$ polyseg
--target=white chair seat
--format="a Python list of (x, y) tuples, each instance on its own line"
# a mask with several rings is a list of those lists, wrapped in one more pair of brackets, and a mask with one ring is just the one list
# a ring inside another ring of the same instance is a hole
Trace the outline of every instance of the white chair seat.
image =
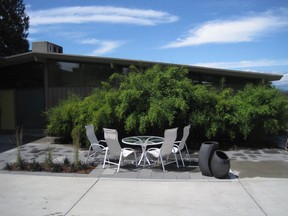
[(135, 152), (133, 149), (129, 148), (123, 148), (122, 151), (123, 156), (126, 157), (130, 155), (130, 154)]
[(172, 151), (172, 153), (176, 153), (176, 155), (179, 151), (179, 147), (177, 146), (173, 146)]
[[(173, 146), (175, 141), (177, 137), (177, 132), (178, 128), (174, 128), (172, 129), (166, 129), (164, 133), (164, 140), (162, 145), (161, 148), (151, 148), (146, 151), (146, 154), (149, 154), (156, 158), (160, 159), (161, 161), (163, 172), (166, 172), (165, 168), (165, 164), (176, 163), (178, 169), (178, 167), (179, 167), (176, 155), (174, 148), (177, 148)], [(170, 162), (168, 162), (168, 156), (172, 153), (173, 153), (175, 158), (175, 160)], [(164, 161), (163, 157), (166, 157), (167, 155), (166, 163), (164, 163)]]
[(157, 158), (159, 157), (160, 153), (160, 149), (158, 148), (151, 148), (147, 150), (147, 154), (148, 153), (152, 155)]
[[(108, 147), (105, 152), (103, 167), (104, 168), (106, 163), (117, 165), (117, 172), (119, 172), (121, 161), (122, 163), (122, 160), (131, 154), (134, 153), (135, 161), (136, 166), (138, 166), (136, 153), (135, 150), (134, 150), (130, 148), (121, 148), (120, 144), (118, 140), (118, 134), (117, 130), (104, 128), (104, 137)], [(110, 161), (109, 158), (118, 159), (118, 163)]]

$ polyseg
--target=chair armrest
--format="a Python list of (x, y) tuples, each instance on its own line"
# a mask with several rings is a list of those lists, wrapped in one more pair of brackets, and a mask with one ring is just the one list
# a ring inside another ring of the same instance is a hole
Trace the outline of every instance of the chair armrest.
[(179, 146), (181, 142), (182, 141), (175, 141), (173, 145), (175, 147), (179, 147)]
[(173, 147), (179, 148), (179, 145), (178, 144), (174, 144)]
[(125, 150), (134, 151), (136, 151), (132, 148), (129, 148), (126, 147), (121, 149)]
[(150, 149), (146, 150), (147, 152), (150, 151), (159, 150), (159, 148), (148, 148)]
[(93, 143), (92, 142), (91, 147), (95, 146), (99, 147), (103, 150), (104, 150), (108, 147), (106, 147), (98, 143)]

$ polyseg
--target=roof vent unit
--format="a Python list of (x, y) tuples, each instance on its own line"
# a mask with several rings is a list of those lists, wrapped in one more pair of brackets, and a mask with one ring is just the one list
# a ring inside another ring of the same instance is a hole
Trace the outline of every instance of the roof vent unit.
[(46, 41), (42, 42), (32, 42), (32, 52), (51, 53), (63, 53), (63, 47), (60, 46)]

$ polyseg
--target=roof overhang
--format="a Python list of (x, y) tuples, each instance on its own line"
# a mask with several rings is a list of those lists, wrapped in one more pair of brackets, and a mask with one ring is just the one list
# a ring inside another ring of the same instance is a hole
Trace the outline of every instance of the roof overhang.
[(196, 66), (190, 65), (176, 64), (159, 62), (138, 60), (124, 59), (118, 58), (100, 57), (77, 55), (71, 55), (55, 53), (45, 53), (30, 52), (6, 57), (0, 59), (0, 67), (5, 67), (11, 65), (19, 64), (23, 63), (34, 62), (44, 63), (48, 60), (66, 61), (69, 62), (102, 63), (126, 65), (133, 65), (151, 66), (157, 64), (164, 65), (183, 66), (188, 67), (189, 71), (211, 75), (226, 76), (237, 77), (241, 78), (262, 79), (269, 81), (276, 81), (281, 79), (284, 75), (279, 74), (252, 72), (236, 70), (232, 70), (215, 68)]

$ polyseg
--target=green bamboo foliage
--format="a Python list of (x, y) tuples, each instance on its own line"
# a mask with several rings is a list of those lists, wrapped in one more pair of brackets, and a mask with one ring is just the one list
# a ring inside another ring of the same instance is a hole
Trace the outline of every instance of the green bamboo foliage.
[(103, 136), (103, 127), (116, 128), (121, 135), (140, 134), (149, 134), (162, 135), (165, 129), (171, 127), (182, 127), (191, 123), (191, 138), (195, 142), (201, 142), (208, 139), (237, 143), (250, 141), (253, 145), (255, 136), (259, 142), (267, 135), (276, 134), (287, 128), (288, 118), (288, 101), (279, 90), (267, 84), (263, 85), (248, 85), (242, 90), (236, 91), (230, 88), (225, 87), (224, 80), (219, 86), (195, 85), (188, 77), (188, 70), (184, 67), (165, 67), (156, 65), (146, 70), (140, 69), (132, 66), (128, 75), (113, 74), (107, 82), (103, 83), (101, 88), (96, 88), (91, 95), (83, 99), (74, 95), (56, 107), (51, 109), (46, 113), (47, 119), (47, 131), (52, 134), (71, 137), (72, 129), (79, 126), (80, 142), (85, 144), (85, 133), (84, 126), (93, 123), (98, 137)]

